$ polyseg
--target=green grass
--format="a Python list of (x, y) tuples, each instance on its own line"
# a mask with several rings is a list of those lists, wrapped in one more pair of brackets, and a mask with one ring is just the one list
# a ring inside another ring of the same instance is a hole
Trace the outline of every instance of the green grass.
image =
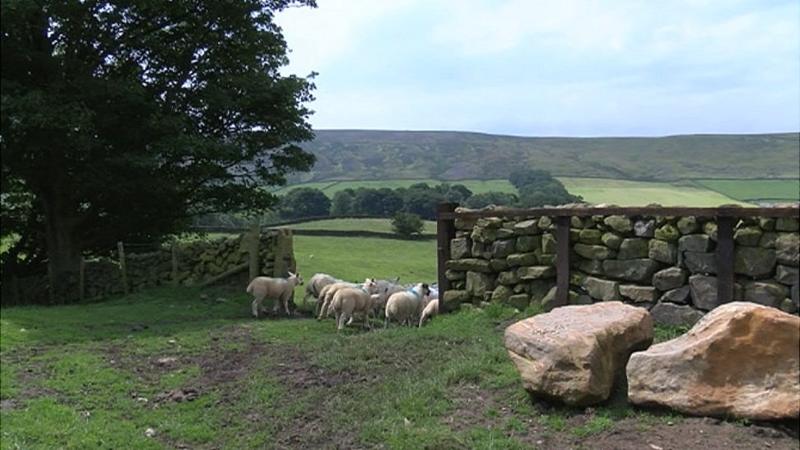
[[(296, 235), (294, 239), (294, 251), (298, 269), (305, 279), (318, 272), (327, 273), (341, 279), (360, 282), (369, 277), (391, 279), (399, 276), (402, 283), (421, 282), (436, 282), (436, 244), (434, 240), (422, 241), (414, 241), (374, 238), (351, 238)], [(296, 302), (303, 298), (304, 286), (298, 286), (295, 292)]]
[[(324, 230), (347, 231), (368, 231), (390, 233), (394, 232), (391, 225), (391, 219), (379, 219), (366, 218), (362, 219), (332, 219), (306, 222), (287, 226), (287, 228), (302, 230)], [(424, 221), (423, 233), (436, 233), (436, 224), (432, 221)]]
[[(738, 204), (748, 206), (747, 200), (751, 198), (767, 198), (790, 199), (793, 194), (797, 200), (799, 186), (797, 181), (781, 180), (741, 181), (743, 189), (749, 189), (744, 195), (736, 190), (726, 191), (729, 182), (735, 186), (739, 181), (708, 180), (695, 182), (689, 181), (671, 183), (665, 182), (649, 182), (595, 178), (557, 177), (565, 186), (570, 193), (583, 196), (584, 200), (591, 203), (611, 203), (623, 206), (641, 206), (651, 203), (657, 203), (667, 206), (718, 206), (724, 204)], [(313, 187), (322, 189), (325, 194), (331, 197), (337, 192), (346, 188), (367, 187), (377, 188), (382, 187), (405, 187), (418, 182), (439, 183), (439, 180), (422, 180), (350, 181), (308, 183), (290, 186), (281, 189), (277, 193), (284, 193), (288, 190), (297, 187)], [(501, 179), (487, 180), (473, 180), (452, 182), (464, 184), (475, 193), (497, 191), (515, 193), (516, 189), (506, 180)]]
[(787, 180), (762, 179), (758, 180), (695, 180), (699, 185), (721, 193), (732, 198), (744, 201), (769, 200), (795, 202), (800, 200), (800, 179)]
[(724, 204), (737, 204), (748, 205), (747, 203), (738, 201), (712, 190), (698, 187), (664, 183), (588, 178), (578, 178), (558, 177), (570, 193), (583, 196), (584, 200), (591, 203), (609, 203), (624, 206), (642, 206), (652, 203), (658, 203), (664, 206), (693, 206), (697, 207), (710, 206), (718, 206)]

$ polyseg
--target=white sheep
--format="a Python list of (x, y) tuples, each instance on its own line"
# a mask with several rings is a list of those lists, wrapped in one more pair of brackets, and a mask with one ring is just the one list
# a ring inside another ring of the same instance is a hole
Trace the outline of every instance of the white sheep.
[(420, 317), (419, 325), (420, 329), (425, 320), (430, 318), (438, 314), (439, 310), (439, 298), (429, 301), (424, 308)]
[(392, 294), (387, 301), (385, 309), (385, 320), (384, 324), (386, 329), (390, 320), (392, 320), (409, 325), (418, 317), (427, 298), (430, 294), (429, 286), (424, 283), (418, 283), (417, 285), (405, 291)]
[(306, 286), (305, 293), (302, 304), (305, 307), (308, 297), (319, 299), (320, 292), (325, 286), (341, 281), (328, 274), (321, 273), (317, 273), (310, 278), (309, 282)]
[(265, 298), (275, 299), (274, 311), (277, 312), (280, 305), (282, 304), (286, 314), (289, 315), (288, 303), (293, 298), (294, 288), (298, 285), (303, 285), (303, 280), (299, 273), (295, 274), (289, 271), (289, 278), (256, 277), (252, 280), (245, 291), (255, 297), (251, 305), (253, 316), (257, 318), (261, 308), (261, 304)]
[(377, 288), (376, 283), (372, 280), (367, 280), (362, 287), (347, 287), (337, 290), (331, 302), (330, 308), (335, 314), (337, 326), (337, 330), (343, 329), (346, 323), (351, 321), (356, 313), (364, 314), (365, 326), (369, 328), (369, 319), (372, 308), (372, 296)]
[(357, 287), (357, 284), (348, 282), (337, 282), (324, 287), (320, 292), (317, 304), (319, 306), (318, 311), (318, 320), (322, 320), (323, 317), (327, 317), (330, 311), (329, 307), (335, 293), (340, 289), (350, 287)]

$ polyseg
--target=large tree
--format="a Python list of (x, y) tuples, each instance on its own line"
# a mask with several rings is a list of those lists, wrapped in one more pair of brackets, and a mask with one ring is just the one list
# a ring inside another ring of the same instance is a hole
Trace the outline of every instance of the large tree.
[(279, 69), (287, 63), (287, 46), (273, 18), (277, 11), (296, 4), (314, 6), (314, 0), (157, 1), (133, 0), (123, 2), (54, 0), (2, 0), (0, 44), (2, 49), (2, 122), (0, 132), (2, 167), (3, 234), (19, 234), (19, 245), (8, 254), (11, 260), (24, 248), (25, 261), (46, 260), (58, 290), (69, 291), (82, 251), (108, 248), (117, 240), (151, 240), (181, 230), (191, 216), (222, 211), (258, 210), (273, 205), (276, 198), (257, 186), (281, 184), (288, 173), (310, 169), (314, 157), (296, 145), (313, 137), (308, 118), (313, 86), (306, 78), (280, 75)]

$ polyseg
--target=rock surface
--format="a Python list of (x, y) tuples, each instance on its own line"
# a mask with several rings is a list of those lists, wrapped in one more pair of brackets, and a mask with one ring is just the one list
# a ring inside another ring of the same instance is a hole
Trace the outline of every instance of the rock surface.
[(680, 305), (661, 301), (650, 310), (650, 312), (655, 323), (673, 326), (692, 326), (703, 317), (703, 313), (686, 305)]
[(687, 333), (673, 340), (652, 346), (648, 350), (632, 354), (627, 367), (629, 401), (635, 404), (668, 407), (687, 414), (743, 418), (753, 420), (796, 419), (800, 416), (800, 360), (800, 318), (775, 309), (750, 303), (736, 302), (721, 306), (705, 316)]
[(653, 321), (646, 309), (626, 305), (620, 302), (607, 302), (590, 305), (565, 306), (518, 322), (506, 328), (504, 339), (506, 349), (521, 375), (525, 388), (535, 395), (557, 400), (570, 405), (582, 406), (601, 402), (609, 397), (618, 370), (624, 365), (632, 351), (645, 348), (653, 341)]

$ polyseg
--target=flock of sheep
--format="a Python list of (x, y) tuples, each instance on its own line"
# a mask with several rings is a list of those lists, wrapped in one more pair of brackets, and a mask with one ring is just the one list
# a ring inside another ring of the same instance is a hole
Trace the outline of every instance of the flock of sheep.
[[(388, 327), (390, 321), (408, 325), (417, 324), (420, 328), (425, 321), (438, 313), (439, 302), (437, 288), (424, 283), (409, 285), (398, 285), (399, 278), (391, 281), (385, 280), (366, 279), (362, 284), (346, 282), (324, 273), (317, 273), (308, 281), (303, 299), (304, 306), (310, 296), (317, 299), (315, 315), (321, 320), (333, 313), (339, 330), (352, 323), (357, 314), (362, 316), (366, 327), (370, 328), (369, 321), (371, 316), (384, 317), (384, 327)], [(257, 277), (251, 281), (246, 291), (254, 297), (251, 307), (253, 316), (257, 318), (262, 308), (262, 303), (265, 298), (275, 299), (275, 312), (282, 305), (285, 313), (289, 315), (289, 302), (293, 299), (294, 287), (305, 284), (300, 274), (289, 272), (288, 278)]]

